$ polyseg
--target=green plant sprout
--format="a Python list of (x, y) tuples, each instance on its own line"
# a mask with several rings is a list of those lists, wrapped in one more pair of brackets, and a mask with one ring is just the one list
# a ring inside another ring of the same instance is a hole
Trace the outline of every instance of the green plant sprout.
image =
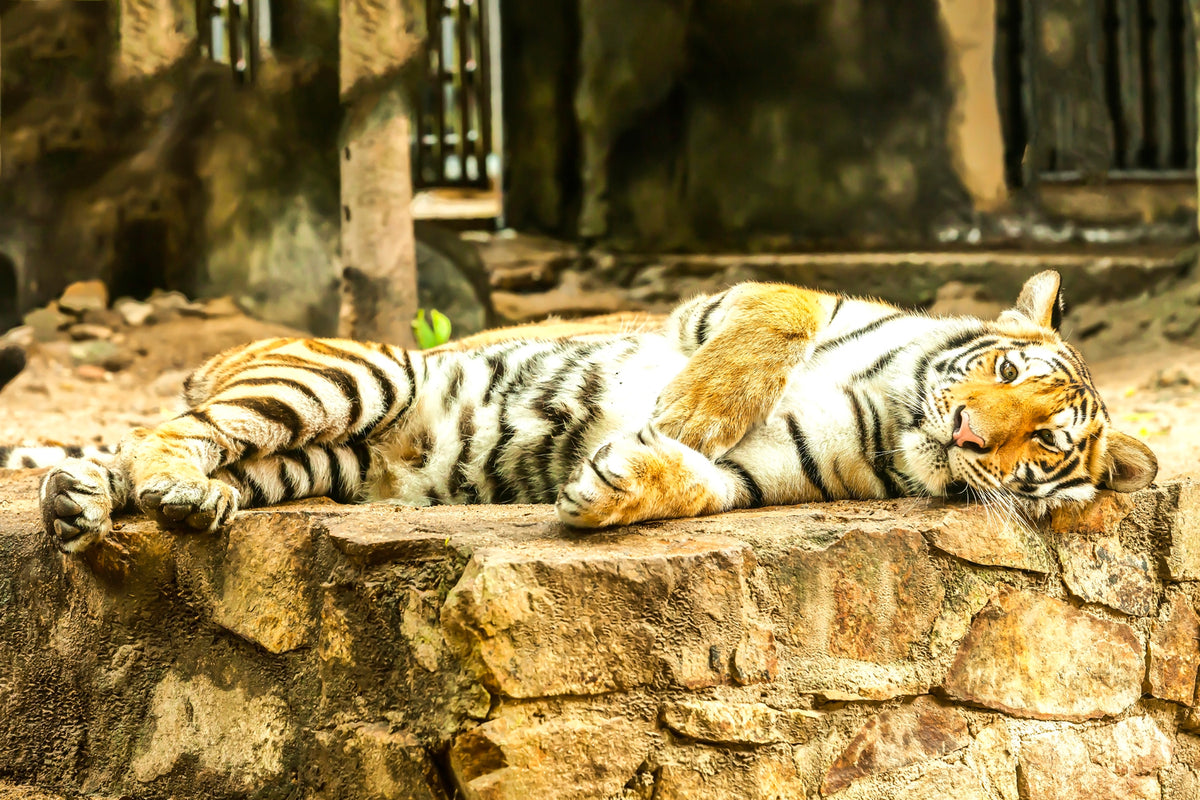
[(430, 320), (426, 319), (425, 309), (419, 309), (411, 324), (418, 346), (422, 349), (429, 349), (445, 343), (451, 338), (451, 323), (448, 317), (435, 309), (431, 309), (429, 314)]

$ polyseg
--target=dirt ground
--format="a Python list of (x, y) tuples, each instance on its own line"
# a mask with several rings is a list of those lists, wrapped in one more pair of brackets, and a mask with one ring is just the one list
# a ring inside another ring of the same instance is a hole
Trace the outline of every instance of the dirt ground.
[[(116, 443), (131, 426), (155, 424), (174, 415), (182, 407), (178, 397), (182, 381), (191, 369), (216, 352), (247, 340), (292, 333), (289, 329), (239, 316), (210, 319), (183, 317), (163, 323), (121, 330), (121, 344), (133, 357), (132, 364), (118, 371), (82, 370), (72, 365), (67, 342), (33, 345), (26, 369), (0, 393), (0, 444), (71, 444)], [(1084, 350), (1117, 427), (1144, 440), (1159, 455), (1161, 479), (1188, 473), (1200, 475), (1200, 349), (1172, 344), (1154, 336), (1140, 342), (1123, 344), (1124, 355), (1095, 355)]]

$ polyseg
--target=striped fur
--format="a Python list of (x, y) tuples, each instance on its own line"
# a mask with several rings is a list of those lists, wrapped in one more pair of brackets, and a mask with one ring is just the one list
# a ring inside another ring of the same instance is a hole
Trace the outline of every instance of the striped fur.
[(424, 353), (344, 340), (271, 339), (228, 351), (203, 365), (184, 386), (189, 411), (159, 427), (130, 433), (111, 460), (71, 458), (49, 472), (41, 488), (45, 525), (65, 551), (81, 550), (108, 534), (111, 514), (133, 504), (168, 526), (213, 530), (239, 509), (323, 494), (344, 501), (388, 500), (414, 505), (445, 503), (555, 502), (562, 521), (577, 527), (596, 527), (765, 505), (836, 499), (969, 492), (1041, 512), (1063, 501), (1087, 501), (1101, 485), (1128, 491), (1150, 483), (1157, 465), (1146, 447), (1113, 430), (1081, 358), (1052, 328), (1058, 301), (1058, 275), (1045, 272), (1030, 281), (1016, 307), (996, 321), (930, 318), (884, 305), (787, 286), (748, 284), (686, 302), (662, 324), (629, 320), (500, 331)]

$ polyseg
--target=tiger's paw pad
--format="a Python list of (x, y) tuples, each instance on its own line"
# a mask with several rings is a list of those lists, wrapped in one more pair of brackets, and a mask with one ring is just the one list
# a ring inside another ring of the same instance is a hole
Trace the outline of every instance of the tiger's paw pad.
[(556, 510), (561, 521), (570, 526), (582, 528), (598, 528), (632, 523), (645, 519), (643, 480), (658, 471), (661, 442), (657, 434), (648, 428), (636, 435), (611, 441), (599, 448), (593, 456), (581, 462), (560, 489), (556, 503)]
[(74, 458), (63, 461), (46, 475), (40, 488), (40, 504), (45, 531), (63, 552), (81, 552), (107, 537), (112, 528), (111, 517), (113, 502), (109, 471), (106, 467), (87, 460)]
[(199, 531), (212, 532), (227, 523), (238, 509), (239, 494), (235, 488), (221, 481), (207, 478), (183, 479), (170, 475), (151, 477), (140, 486), (137, 495), (137, 504), (146, 513), (154, 516), (160, 527), (170, 529), (184, 528)]

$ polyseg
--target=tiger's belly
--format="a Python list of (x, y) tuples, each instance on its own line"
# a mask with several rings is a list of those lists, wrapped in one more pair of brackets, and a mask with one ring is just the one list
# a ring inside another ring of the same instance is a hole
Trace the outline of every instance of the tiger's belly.
[(553, 342), (533, 341), (507, 343), (469, 352), (448, 352), (427, 357), (426, 379), (404, 424), (374, 443), (373, 463), (365, 500), (394, 500), (403, 504), (554, 502), (558, 488), (577, 463), (615, 435), (635, 432), (648, 423), (661, 390), (686, 365), (686, 358), (657, 333), (620, 336), (590, 337)]

